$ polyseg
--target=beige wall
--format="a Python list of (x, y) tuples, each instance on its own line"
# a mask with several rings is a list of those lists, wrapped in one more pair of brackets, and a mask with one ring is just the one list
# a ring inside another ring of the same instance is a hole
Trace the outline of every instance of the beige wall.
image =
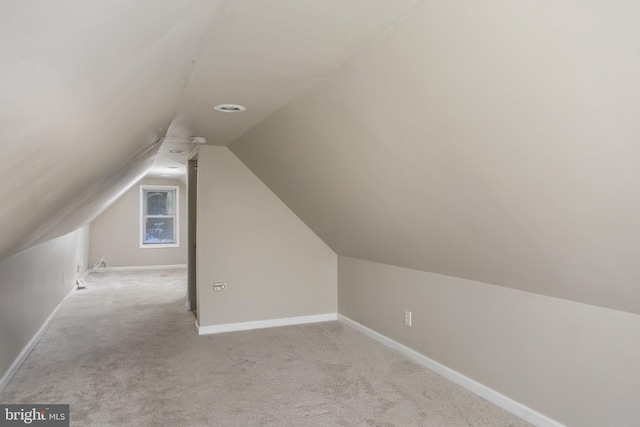
[[(640, 316), (628, 313), (471, 281), (349, 258), (340, 256), (339, 261), (339, 313), (415, 350), (551, 418), (570, 426), (636, 426), (640, 415), (640, 374), (638, 368), (640, 357)], [(412, 310), (413, 327), (404, 326), (404, 309)]]
[[(9, 368), (55, 309), (74, 287), (77, 279), (83, 275), (88, 266), (88, 227), (83, 227), (71, 233), (23, 251), (0, 262), (0, 379), (4, 376)], [(0, 383), (0, 388), (5, 384)]]
[[(361, 50), (334, 73), (234, 141), (229, 148), (337, 254), (415, 269), (410, 270), (339, 258), (339, 309), (341, 313), (551, 417), (572, 426), (637, 425), (639, 417), (640, 303), (640, 190), (638, 96), (640, 60), (634, 41), (640, 37), (637, 9), (630, 2), (466, 1), (425, 2), (402, 21), (363, 43)], [(403, 326), (403, 309), (413, 309), (415, 327)]]
[[(307, 226), (225, 147), (202, 146), (198, 153), (198, 235), (197, 239), (198, 275), (198, 319), (201, 326), (331, 313), (337, 312), (337, 255), (311, 231)], [(211, 285), (215, 282), (228, 282), (228, 291), (214, 292)]]
[(630, 13), (629, 2), (505, 1), (427, 1), (394, 27), (365, 42), (359, 53), (319, 84), (260, 123), (230, 145), (231, 150), (339, 255), (343, 255), (453, 276), (640, 314), (640, 217), (637, 210), (640, 205), (640, 122), (637, 118), (640, 59), (635, 41), (640, 39), (637, 11)]
[[(182, 182), (175, 180), (143, 179), (131, 188), (102, 214), (92, 222), (90, 238), (90, 259), (92, 263), (98, 260), (103, 256), (108, 256), (116, 267), (129, 266), (181, 265), (186, 263), (187, 236), (186, 231), (187, 220), (186, 211), (186, 188)], [(179, 185), (179, 240), (180, 246), (175, 248), (140, 248), (140, 185)]]

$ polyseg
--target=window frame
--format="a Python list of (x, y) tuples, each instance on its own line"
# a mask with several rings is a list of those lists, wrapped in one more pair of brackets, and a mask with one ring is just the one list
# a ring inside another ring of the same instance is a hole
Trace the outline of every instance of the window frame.
[[(139, 223), (139, 244), (140, 248), (172, 248), (179, 247), (179, 186), (175, 185), (140, 185), (139, 200), (140, 198)], [(174, 215), (168, 215), (165, 217), (171, 217), (174, 219), (173, 223), (174, 243), (146, 243), (145, 240), (146, 221), (147, 215), (145, 215), (145, 204), (146, 200), (145, 195), (145, 191), (175, 191), (175, 200)]]

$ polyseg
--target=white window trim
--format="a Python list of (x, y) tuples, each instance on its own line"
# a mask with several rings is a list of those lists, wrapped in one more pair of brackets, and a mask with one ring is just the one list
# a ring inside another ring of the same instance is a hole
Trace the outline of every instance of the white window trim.
[[(139, 215), (139, 242), (140, 248), (148, 249), (159, 248), (172, 248), (179, 247), (179, 209), (180, 206), (179, 201), (179, 186), (159, 185), (140, 185), (140, 190), (139, 197), (140, 201), (139, 208), (140, 206)], [(175, 190), (175, 210), (174, 231), (175, 243), (161, 244), (154, 244), (144, 243), (145, 222), (144, 209), (144, 194), (145, 190), (153, 190), (157, 191), (168, 190)]]

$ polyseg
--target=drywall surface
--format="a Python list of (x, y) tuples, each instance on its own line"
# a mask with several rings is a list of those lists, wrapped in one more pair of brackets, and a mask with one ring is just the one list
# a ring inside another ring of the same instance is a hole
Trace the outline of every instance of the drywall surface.
[(103, 210), (119, 192), (141, 177), (152, 164), (157, 143), (178, 111), (202, 41), (207, 39), (213, 29), (216, 15), (224, 5), (223, 1), (199, 0), (172, 1), (162, 0), (76, 2), (72, 0), (48, 1), (7, 0), (2, 2), (0, 16), (0, 77), (4, 83), (0, 87), (0, 162), (0, 199), (7, 202), (0, 204), (0, 260), (29, 247), (70, 232), (88, 223)]
[[(202, 146), (198, 155), (197, 267), (198, 317), (199, 325), (204, 326), (331, 313), (337, 312), (337, 255), (298, 218), (226, 147)], [(227, 282), (228, 291), (213, 292), (214, 282)]]
[(88, 263), (88, 227), (84, 227), (66, 235), (36, 246), (0, 261), (0, 379), (4, 376), (8, 369), (39, 330), (55, 309), (76, 285), (76, 280), (86, 272)]
[(425, 2), (395, 27), (369, 41), (359, 53), (319, 85), (276, 112), (230, 145), (230, 149), (338, 254), (479, 281), (640, 314), (640, 217), (637, 213), (640, 206), (640, 120), (636, 120), (640, 105), (640, 56), (635, 41), (640, 39), (640, 2), (521, 1), (462, 1)]
[[(187, 138), (193, 135), (204, 135), (213, 145), (226, 145), (319, 81), (348, 58), (364, 40), (407, 15), (423, 0), (321, 0), (281, 0), (273, 1), (251, 0), (247, 1), (225, 1), (224, 18), (215, 24), (215, 34), (203, 50), (182, 107), (173, 124), (176, 128), (185, 130)], [(212, 114), (211, 106), (228, 101), (240, 102), (248, 108), (242, 115), (228, 115)]]
[[(91, 223), (90, 236), (90, 257), (91, 263), (95, 262), (103, 256), (107, 256), (112, 262), (112, 267), (171, 265), (187, 264), (187, 239), (186, 228), (187, 224), (186, 207), (186, 187), (178, 180), (143, 179), (131, 188), (127, 192)], [(179, 247), (163, 248), (140, 248), (140, 185), (167, 185), (179, 187)]]
[[(419, 352), (549, 417), (569, 426), (635, 426), (640, 416), (640, 373), (636, 367), (640, 356), (640, 316), (633, 314), (461, 279), (340, 256), (338, 261), (339, 293), (339, 313)], [(412, 328), (404, 325), (404, 310), (412, 310)]]

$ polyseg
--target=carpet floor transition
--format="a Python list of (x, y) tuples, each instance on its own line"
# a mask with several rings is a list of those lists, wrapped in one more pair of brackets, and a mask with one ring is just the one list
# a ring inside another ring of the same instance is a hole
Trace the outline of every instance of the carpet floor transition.
[(74, 292), (30, 355), (0, 396), (1, 403), (70, 403), (71, 426), (354, 426), (521, 427), (529, 424), (385, 347), (343, 324), (334, 322), (200, 336), (196, 333), (193, 315), (185, 309), (186, 275), (184, 270), (115, 272), (90, 275), (87, 289)]

